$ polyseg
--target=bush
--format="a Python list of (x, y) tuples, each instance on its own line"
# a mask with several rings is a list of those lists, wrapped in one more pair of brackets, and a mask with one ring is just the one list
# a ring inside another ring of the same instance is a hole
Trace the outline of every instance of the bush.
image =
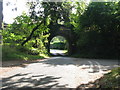
[(64, 49), (62, 50), (66, 49), (66, 47), (65, 43), (60, 42), (56, 42), (52, 44), (51, 43), (50, 48), (55, 49)]
[(2, 48), (2, 60), (6, 60), (9, 59), (9, 60), (13, 59), (17, 58), (15, 59), (19, 59), (22, 58), (17, 55), (19, 52), (13, 47), (9, 47), (11, 46), (4, 45)]
[[(3, 45), (2, 50), (2, 59), (3, 61), (8, 60), (27, 60), (36, 59), (45, 58), (43, 56), (39, 56), (38, 53), (39, 52), (33, 51), (33, 52), (24, 47), (20, 46), (22, 47), (15, 47), (14, 45), (14, 47), (6, 45)], [(29, 55), (30, 54), (32, 55)]]
[(21, 52), (27, 53), (28, 55), (29, 50), (30, 52), (29, 48), (22, 46), (17, 46), (16, 49)]
[(39, 55), (40, 54), (39, 50), (30, 50), (28, 53), (28, 54), (33, 55)]
[(120, 67), (113, 69), (110, 73), (106, 74), (100, 81), (100, 87), (103, 88), (109, 88), (113, 89), (116, 88), (120, 88)]

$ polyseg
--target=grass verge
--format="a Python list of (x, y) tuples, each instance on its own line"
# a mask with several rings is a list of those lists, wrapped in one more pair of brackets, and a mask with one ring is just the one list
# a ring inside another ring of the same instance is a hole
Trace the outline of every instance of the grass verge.
[(47, 57), (48, 56), (43, 54), (35, 55), (30, 55), (25, 52), (21, 52), (15, 48), (14, 47), (12, 48), (9, 46), (3, 46), (2, 49), (2, 61), (15, 60), (29, 60), (42, 59)]

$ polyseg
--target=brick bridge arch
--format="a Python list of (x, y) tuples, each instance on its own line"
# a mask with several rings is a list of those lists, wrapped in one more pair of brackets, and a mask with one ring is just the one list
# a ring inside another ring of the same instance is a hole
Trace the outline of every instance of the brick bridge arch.
[(68, 53), (69, 55), (73, 54), (74, 42), (74, 34), (72, 30), (72, 29), (69, 28), (64, 26), (65, 25), (59, 25), (54, 27), (53, 25), (51, 29), (50, 27), (50, 36), (48, 38), (48, 47), (47, 45), (49, 54), (50, 52), (50, 41), (56, 36), (63, 36), (67, 41), (69, 45), (68, 46)]

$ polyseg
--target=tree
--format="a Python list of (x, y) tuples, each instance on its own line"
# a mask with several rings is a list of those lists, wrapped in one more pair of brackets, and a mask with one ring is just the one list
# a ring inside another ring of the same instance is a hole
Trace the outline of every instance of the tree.
[[(68, 15), (69, 10), (68, 12), (66, 9), (67, 8), (68, 10), (67, 6), (66, 8), (64, 8), (65, 6), (65, 2), (63, 6), (63, 3), (61, 2), (57, 3), (53, 2), (41, 2), (43, 3), (37, 2), (31, 2), (27, 3), (29, 7), (29, 13), (28, 15), (24, 13), (20, 16), (16, 17), (14, 23), (7, 27), (6, 30), (3, 31), (3, 34), (5, 38), (4, 37), (4, 42), (14, 44), (15, 46), (15, 43), (19, 45), (25, 46), (28, 47), (36, 47), (40, 44), (37, 44), (39, 40), (40, 41), (42, 45), (42, 43), (46, 43), (47, 42), (47, 38), (49, 34), (48, 30), (49, 30), (48, 26), (52, 24), (57, 24), (62, 21), (59, 20), (61, 20), (66, 21), (63, 23), (68, 22), (69, 17), (65, 18), (67, 17), (64, 15)], [(53, 13), (54, 11), (54, 15)], [(41, 49), (42, 51), (42, 48)]]
[(80, 28), (77, 32), (79, 38), (77, 44), (80, 50), (91, 54), (94, 56), (107, 57), (118, 57), (117, 54), (118, 52), (116, 51), (117, 47), (116, 49), (117, 40), (116, 42), (117, 36), (115, 35), (118, 35), (119, 31), (119, 24), (117, 23), (120, 23), (119, 19), (116, 17), (119, 17), (119, 3), (113, 2), (92, 2), (87, 8), (84, 13), (80, 16), (79, 15), (79, 20), (78, 27)]
[[(22, 46), (23, 45), (31, 39), (33, 34), (34, 34), (34, 31), (37, 30), (40, 25), (43, 24), (47, 26), (48, 26), (48, 25), (53, 27), (53, 25), (58, 24), (63, 21), (64, 21), (64, 24), (68, 25), (69, 23), (69, 15), (71, 7), (69, 3), (59, 2), (42, 2), (41, 4), (37, 2), (31, 2), (27, 4), (30, 6), (30, 11), (29, 9), (30, 16), (32, 20), (35, 24), (37, 23), (36, 27), (34, 27), (32, 31), (31, 32), (31, 33), (27, 38), (26, 40), (22, 42)], [(37, 6), (37, 11), (36, 9)]]

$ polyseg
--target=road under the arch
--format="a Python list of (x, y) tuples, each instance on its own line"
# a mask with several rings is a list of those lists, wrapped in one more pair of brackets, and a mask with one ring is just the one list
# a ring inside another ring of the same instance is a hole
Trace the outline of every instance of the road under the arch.
[(63, 56), (67, 55), (68, 50), (62, 50), (54, 49), (50, 49), (50, 53), (55, 56), (59, 56), (57, 55)]

